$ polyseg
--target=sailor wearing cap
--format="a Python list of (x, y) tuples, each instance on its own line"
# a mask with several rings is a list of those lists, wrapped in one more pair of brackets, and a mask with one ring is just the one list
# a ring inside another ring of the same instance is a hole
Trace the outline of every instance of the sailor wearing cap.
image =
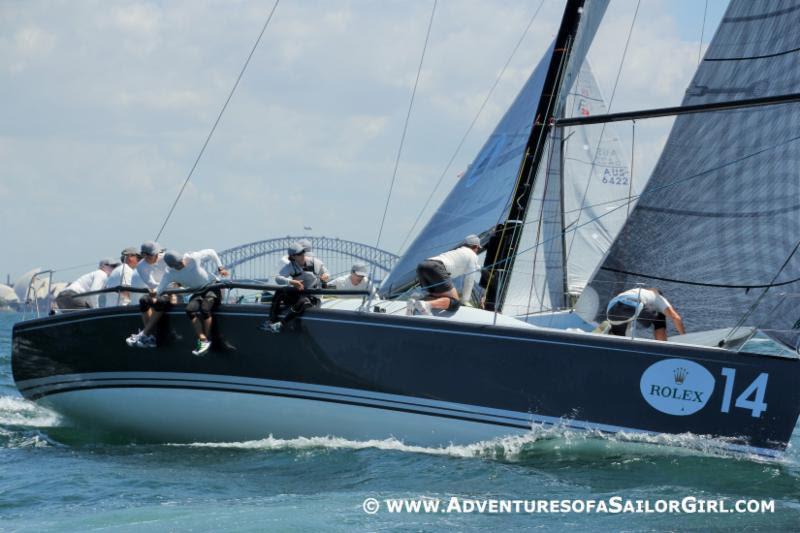
[(142, 296), (139, 301), (139, 307), (142, 314), (143, 330), (129, 336), (126, 341), (129, 346), (148, 347), (156, 347), (156, 341), (155, 336), (150, 334), (149, 324), (156, 324), (163, 313), (170, 307), (171, 299), (167, 294), (158, 299), (155, 292), (167, 268), (162, 247), (154, 241), (146, 241), (141, 245), (139, 254), (141, 258), (136, 267), (136, 275), (132, 280), (132, 286), (136, 288), (147, 288), (150, 292)]
[[(314, 257), (308, 257), (306, 247), (298, 242), (294, 242), (289, 245), (287, 252), (289, 263), (283, 266), (275, 277), (276, 283), (299, 290), (303, 290), (319, 288), (322, 282), (327, 282), (329, 278), (328, 271), (320, 260)], [(301, 314), (308, 308), (318, 304), (319, 299), (311, 295), (300, 294), (295, 291), (278, 290), (273, 297), (270, 312), (270, 318), (261, 328), (276, 333), (280, 332), (284, 324)], [(279, 314), (284, 305), (290, 306), (289, 313), (280, 321)]]
[[(336, 278), (328, 284), (328, 288), (334, 288), (338, 290), (371, 290), (371, 283), (367, 276), (368, 276), (367, 270), (365, 265), (361, 263), (354, 263), (350, 273)], [(355, 295), (351, 297), (359, 297), (361, 296)]]
[[(422, 314), (431, 314), (432, 309), (456, 311), (462, 303), (470, 302), (473, 285), (476, 278), (480, 273), (480, 267), (477, 255), (481, 248), (479, 236), (469, 234), (458, 248), (425, 260), (417, 266), (417, 275), (421, 288), (427, 291), (428, 295), (425, 300), (409, 299), (407, 306), (407, 314), (411, 315), (415, 312)], [(458, 292), (453, 285), (452, 279), (464, 276), (463, 291), (460, 300)]]
[[(199, 251), (182, 254), (173, 250), (165, 252), (163, 258), (168, 267), (156, 290), (156, 296), (159, 301), (166, 296), (165, 291), (173, 284), (194, 291), (186, 307), (186, 312), (190, 319), (197, 335), (196, 349), (191, 352), (197, 356), (205, 355), (211, 347), (210, 334), (212, 323), (212, 313), (218, 306), (221, 300), (221, 293), (219, 289), (208, 289), (207, 286), (212, 284), (218, 280), (217, 274), (221, 276), (227, 276), (228, 272), (222, 265), (221, 261), (216, 251), (211, 248)], [(158, 320), (155, 314), (147, 324), (144, 331), (148, 336), (147, 342), (138, 343), (135, 345), (148, 344), (142, 347), (151, 347), (152, 333)], [(203, 266), (203, 262), (208, 262), (213, 273), (209, 273)]]
[(98, 295), (94, 295), (81, 298), (76, 298), (81, 294), (88, 292), (102, 290), (109, 275), (120, 263), (117, 259), (110, 258), (100, 260), (97, 270), (93, 271), (83, 275), (73, 282), (60, 292), (56, 299), (56, 303), (59, 309), (69, 309), (92, 308), (98, 307)]
[[(121, 264), (115, 268), (107, 278), (104, 288), (113, 288), (122, 286), (126, 287), (130, 287), (134, 286), (134, 278), (139, 278), (136, 268), (139, 262), (140, 257), (139, 250), (135, 247), (127, 247), (121, 251), (120, 259)], [(126, 291), (114, 293), (106, 293), (104, 307), (121, 305), (126, 306), (130, 304), (130, 293)], [(141, 284), (140, 279), (137, 283)]]
[(289, 245), (287, 252), (287, 256), (290, 261), (282, 267), (275, 279), (276, 283), (280, 285), (291, 285), (298, 289), (302, 289), (302, 284), (297, 278), (304, 272), (312, 272), (319, 280), (323, 284), (327, 283), (330, 277), (327, 269), (321, 260), (310, 255), (306, 246), (298, 242), (294, 242)]

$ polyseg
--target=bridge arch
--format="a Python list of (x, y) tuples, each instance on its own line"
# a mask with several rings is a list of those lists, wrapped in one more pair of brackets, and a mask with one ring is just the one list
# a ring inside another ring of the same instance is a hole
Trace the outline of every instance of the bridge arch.
[(312, 247), (312, 253), (325, 263), (332, 276), (340, 275), (349, 272), (353, 263), (358, 262), (366, 264), (369, 270), (375, 272), (375, 280), (382, 280), (397, 262), (398, 256), (387, 251), (362, 243), (336, 238), (321, 236), (287, 236), (247, 243), (221, 251), (219, 254), (222, 261), (231, 272), (231, 279), (246, 279), (273, 280), (281, 265), (281, 258), (286, 255), (289, 244), (304, 239), (310, 240)]

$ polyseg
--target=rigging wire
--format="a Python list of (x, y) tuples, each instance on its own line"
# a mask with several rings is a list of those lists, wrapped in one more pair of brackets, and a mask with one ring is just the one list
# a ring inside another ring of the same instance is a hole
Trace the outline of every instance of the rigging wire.
[[(679, 185), (717, 170), (740, 163), (751, 158), (799, 141), (800, 135), (798, 135), (727, 162), (721, 165), (709, 168), (694, 174), (649, 189), (638, 195), (632, 197), (637, 200), (646, 197), (655, 197), (659, 192)], [(504, 264), (521, 255), (536, 250), (538, 246), (557, 238), (561, 238), (560, 235), (519, 250), (511, 256), (497, 261), (481, 268), (494, 268)], [(601, 213), (581, 224), (577, 224), (564, 231), (573, 233), (593, 223), (599, 219), (609, 216), (626, 206), (625, 202)], [(789, 284), (787, 282), (775, 283), (776, 279), (800, 247), (799, 241), (777, 274), (769, 284), (764, 285), (750, 286), (750, 288), (767, 288)], [(685, 280), (668, 280), (673, 282), (692, 285), (728, 287), (723, 285), (689, 281)], [(482, 271), (480, 269), (473, 272), (468, 272), (462, 275), (470, 275)], [(741, 284), (731, 288), (748, 288)], [(635, 275), (646, 278), (650, 276), (637, 273)], [(799, 277), (790, 281), (795, 282), (800, 281)], [(529, 224), (534, 222), (525, 222)]]
[(407, 242), (417, 226), (435, 194), (461, 149), (505, 73), (515, 55), (528, 33), (533, 23), (537, 17), (545, 1), (541, 0), (539, 5), (533, 14), (523, 32), (490, 89), (485, 97), (478, 110), (439, 177), (435, 185), (400, 246), (398, 254), (401, 254)]
[(704, 30), (705, 26), (708, 7), (708, 0), (705, 0), (705, 5), (701, 29), (700, 40), (698, 50), (698, 65), (700, 64), (702, 57), (702, 50), (704, 35)]
[(426, 35), (414, 85), (412, 91), (399, 146), (395, 162), (392, 176), (384, 210), (380, 225), (375, 247), (379, 247), (386, 218), (395, 182), (409, 122), (421, 73), (425, 55), (429, 41), (430, 35), (438, 0), (434, 0)]
[[(640, 6), (642, 0), (638, 0), (628, 33), (625, 45), (613, 88), (609, 101), (607, 112), (611, 110), (622, 71), (629, 47), (630, 42)], [(590, 171), (581, 201), (581, 208), (578, 213), (576, 221), (580, 221), (583, 210), (583, 204), (585, 201), (594, 171), (600, 145), (602, 142), (606, 127), (605, 122), (602, 127), (593, 159)], [(565, 258), (569, 259), (573, 245), (575, 241), (575, 234), (573, 233)]]
[(207, 137), (179, 191), (168, 212), (154, 240), (158, 241), (162, 234), (180, 199), (216, 129), (244, 74), (272, 18), (280, 0), (276, 0), (241, 70)]

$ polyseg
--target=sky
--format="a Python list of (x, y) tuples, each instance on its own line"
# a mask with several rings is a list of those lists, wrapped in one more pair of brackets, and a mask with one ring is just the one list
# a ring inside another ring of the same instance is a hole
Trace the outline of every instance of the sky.
[[(91, 263), (156, 236), (275, 2), (271, 1), (5, 1), (0, 2), (0, 169), (0, 283), (35, 267), (57, 269), (56, 279), (68, 281), (91, 269)], [(282, 0), (159, 242), (182, 252), (210, 247), (220, 250), (248, 242), (293, 234), (326, 235), (375, 245), (433, 4), (432, 0)], [(540, 2), (536, 0), (439, 0), (379, 247), (397, 253), (434, 186)], [(637, 0), (612, 0), (588, 56), (612, 111), (678, 105), (728, 0), (642, 0), (621, 70), (620, 65)], [(546, 0), (422, 219), (427, 219), (478, 151), (557, 32), (564, 1)], [(637, 122), (632, 159), (643, 177), (654, 164), (669, 131), (671, 118)], [(629, 123), (618, 131), (627, 147), (631, 144)]]

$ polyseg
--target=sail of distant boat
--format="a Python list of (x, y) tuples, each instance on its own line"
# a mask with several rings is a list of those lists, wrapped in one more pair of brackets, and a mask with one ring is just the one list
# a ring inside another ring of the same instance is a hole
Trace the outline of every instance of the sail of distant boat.
[[(531, 208), (525, 222), (518, 253), (510, 279), (504, 308), (506, 313), (520, 315), (569, 307), (571, 295), (579, 295), (608, 250), (626, 219), (628, 205), (633, 205), (647, 178), (633, 181), (629, 168), (630, 155), (624, 148), (613, 125), (554, 129), (549, 143), (547, 165), (543, 169), (544, 176), (536, 181)], [(605, 114), (608, 110), (588, 61), (584, 61), (560, 114), (566, 116), (592, 116)]]

